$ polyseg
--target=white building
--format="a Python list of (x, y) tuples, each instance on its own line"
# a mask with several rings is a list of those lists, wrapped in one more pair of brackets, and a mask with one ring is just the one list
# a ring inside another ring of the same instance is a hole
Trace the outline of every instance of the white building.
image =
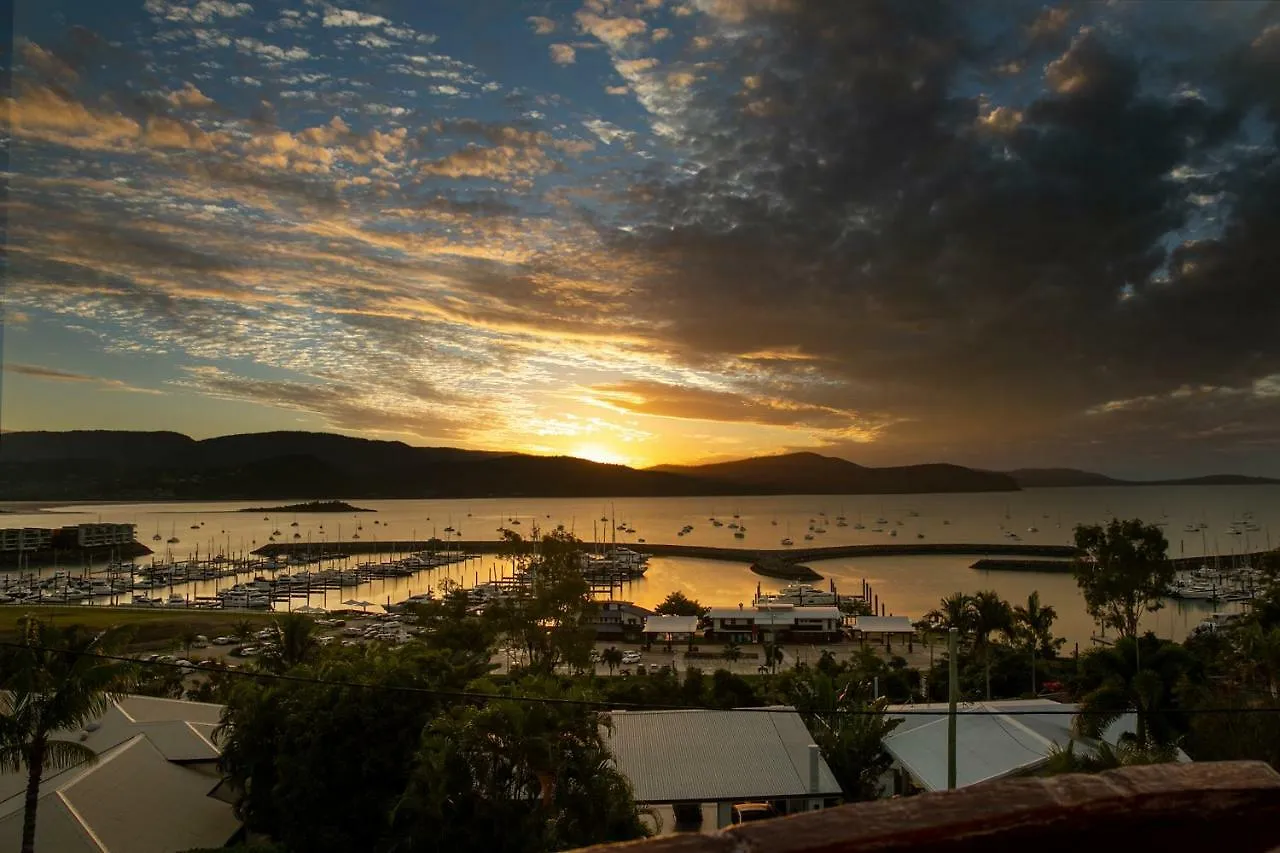
[(81, 547), (97, 547), (128, 544), (135, 541), (136, 531), (136, 525), (130, 524), (104, 523), (80, 524), (76, 526), (76, 543)]
[(698, 616), (654, 615), (645, 619), (643, 632), (647, 641), (651, 642), (668, 643), (687, 642), (699, 631), (699, 620)]
[(711, 623), (709, 637), (735, 642), (768, 642), (775, 638), (803, 641), (813, 641), (836, 638), (842, 632), (842, 614), (836, 606), (803, 606), (787, 603), (764, 602), (748, 607), (710, 607), (707, 617)]
[[(98, 761), (47, 774), (41, 783), (36, 832), (37, 849), (67, 853), (169, 853), (196, 848), (220, 848), (242, 831), (216, 766), (219, 752), (214, 733), (221, 719), (222, 706), (185, 701), (131, 696), (116, 702), (99, 721), (89, 724), (83, 731), (58, 733), (55, 738), (77, 740), (97, 752)], [(0, 773), (0, 850), (19, 850), (23, 820), (26, 771)]]
[[(960, 704), (957, 716), (957, 788), (1032, 772), (1044, 765), (1056, 749), (1064, 749), (1072, 743), (1077, 754), (1092, 753), (1097, 743), (1077, 736), (1072, 728), (1077, 705), (1036, 699)], [(904, 793), (911, 789), (930, 791), (947, 790), (948, 706), (945, 702), (925, 704), (889, 706), (886, 717), (900, 719), (898, 727), (884, 739), (884, 749), (893, 759), (893, 767), (882, 781), (882, 793)], [(1114, 746), (1124, 734), (1134, 732), (1136, 720), (1130, 713), (1117, 720), (1104, 734), (1103, 740)], [(1179, 751), (1179, 761), (1191, 760)]]
[(37, 551), (50, 549), (52, 545), (53, 530), (45, 528), (6, 528), (0, 530), (0, 552), (19, 551)]
[(658, 807), (665, 832), (674, 829), (674, 808), (702, 815), (701, 827), (705, 832), (729, 825), (732, 805), (747, 802), (769, 802), (781, 815), (838, 806), (843, 793), (800, 717), (791, 707), (747, 710), (637, 711), (614, 711), (604, 732), (618, 769), (631, 783), (637, 803)]

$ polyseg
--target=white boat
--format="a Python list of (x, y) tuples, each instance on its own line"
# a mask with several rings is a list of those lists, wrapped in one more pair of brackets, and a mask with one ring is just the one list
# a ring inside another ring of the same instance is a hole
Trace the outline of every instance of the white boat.
[(790, 537), (786, 537), (781, 540), (780, 544), (783, 546), (792, 546), (794, 543)]

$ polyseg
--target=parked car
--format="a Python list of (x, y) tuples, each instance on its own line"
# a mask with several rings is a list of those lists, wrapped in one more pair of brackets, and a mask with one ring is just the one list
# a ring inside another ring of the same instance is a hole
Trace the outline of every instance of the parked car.
[(235, 638), (228, 636), (220, 636), (213, 639), (212, 644), (220, 646), (235, 644)]
[(769, 819), (779, 816), (777, 812), (771, 804), (758, 802), (736, 803), (731, 810), (731, 823), (735, 825)]
[(641, 659), (641, 654), (637, 651), (631, 650), (623, 653), (622, 660), (623, 664), (637, 664)]

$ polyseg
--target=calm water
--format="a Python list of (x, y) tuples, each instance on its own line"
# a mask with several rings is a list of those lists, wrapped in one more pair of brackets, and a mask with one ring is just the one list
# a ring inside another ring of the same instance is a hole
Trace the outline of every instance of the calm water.
[[(585, 540), (617, 538), (618, 543), (645, 541), (751, 548), (778, 548), (781, 537), (790, 536), (799, 545), (935, 542), (1003, 542), (1005, 530), (1016, 531), (1025, 544), (1069, 544), (1074, 524), (1099, 522), (1115, 515), (1165, 521), (1171, 556), (1226, 556), (1271, 546), (1271, 528), (1280, 536), (1280, 486), (1039, 489), (1013, 493), (886, 496), (804, 496), (727, 498), (462, 500), (444, 501), (351, 501), (377, 512), (357, 514), (264, 514), (236, 512), (249, 502), (78, 505), (0, 515), (0, 526), (52, 526), (98, 520), (137, 523), (139, 540), (157, 550), (156, 558), (246, 552), (267, 542), (276, 529), (276, 541), (322, 543), (352, 538), (385, 543), (439, 535), (450, 525), (465, 539), (496, 539), (499, 523), (527, 533), (536, 525), (546, 529), (561, 523)], [(865, 577), (891, 613), (918, 617), (947, 593), (991, 588), (1016, 603), (1035, 590), (1059, 611), (1059, 633), (1084, 645), (1092, 628), (1070, 575), (980, 572), (968, 568), (973, 557), (932, 556), (831, 559), (814, 564), (818, 571), (834, 579), (840, 590), (856, 595)], [(675, 588), (709, 604), (749, 602), (759, 579), (743, 565), (681, 558), (654, 558), (646, 577), (619, 593), (643, 605), (653, 605)], [(313, 596), (312, 605), (333, 607), (353, 598), (385, 604), (438, 585), (444, 577), (471, 584), (505, 568), (492, 556), (457, 566)], [(1148, 626), (1162, 636), (1179, 638), (1215, 608), (1205, 604), (1173, 604), (1150, 618)], [(232, 582), (226, 579), (174, 589), (181, 594), (208, 595)], [(1227, 526), (1249, 514), (1259, 531), (1233, 536)], [(748, 532), (738, 541), (727, 525), (736, 513)], [(811, 518), (828, 532), (804, 543)], [(605, 515), (633, 528), (634, 534), (613, 530)], [(1185, 525), (1207, 522), (1205, 532), (1184, 532)], [(163, 540), (175, 535), (182, 541), (172, 546), (151, 539), (158, 534)], [(883, 534), (871, 531), (879, 517), (887, 520)], [(708, 517), (719, 517), (727, 526), (713, 528)], [(691, 534), (676, 535), (685, 523), (695, 526)], [(839, 514), (848, 517), (848, 528), (835, 525)], [(291, 500), (251, 502), (283, 505)]]

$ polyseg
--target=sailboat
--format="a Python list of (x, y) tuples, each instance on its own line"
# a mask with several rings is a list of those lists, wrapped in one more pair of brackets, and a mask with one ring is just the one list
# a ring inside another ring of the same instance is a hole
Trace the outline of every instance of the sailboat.
[(156, 532), (153, 537), (152, 536), (153, 541), (159, 542), (163, 540), (163, 538), (160, 532), (159, 522), (157, 520), (157, 527)]
[(176, 535), (176, 522), (174, 522), (171, 532), (171, 537), (167, 541), (168, 544), (176, 544), (180, 542), (179, 538)]

